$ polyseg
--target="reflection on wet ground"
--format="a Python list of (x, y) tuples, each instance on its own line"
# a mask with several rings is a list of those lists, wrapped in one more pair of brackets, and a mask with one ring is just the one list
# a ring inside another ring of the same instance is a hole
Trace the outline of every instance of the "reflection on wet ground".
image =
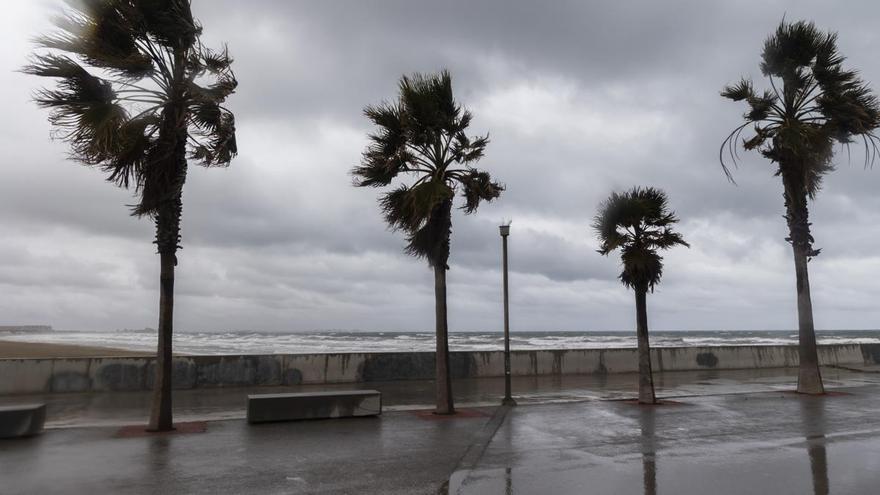
[[(174, 391), (175, 416), (179, 421), (234, 419), (244, 418), (246, 395), (251, 393), (287, 391), (291, 392), (357, 388), (380, 390), (383, 394), (383, 404), (388, 410), (430, 407), (434, 396), (433, 381), (398, 381), (353, 384), (307, 385), (283, 387), (219, 388)], [(18, 396), (0, 396), (0, 405), (17, 403), (44, 402), (48, 404), (48, 427), (58, 427), (93, 425), (123, 425), (143, 421), (148, 417), (151, 398), (150, 392), (101, 392)], [(695, 371), (658, 373), (654, 379), (659, 395), (668, 398), (753, 392), (791, 390), (797, 379), (796, 369), (764, 369), (758, 370)], [(514, 394), (520, 404), (627, 398), (635, 395), (636, 379), (635, 374), (611, 374), (607, 375), (582, 375), (515, 377), (513, 383)], [(503, 378), (481, 378), (454, 381), (454, 391), (457, 402), (462, 405), (495, 405), (503, 394)], [(880, 382), (880, 375), (828, 368), (822, 372), (829, 387), (836, 388)]]
[(621, 402), (594, 402), (572, 405), (540, 405), (512, 410), (475, 468), (466, 473), (456, 473), (450, 493), (473, 494), (503, 492), (521, 494), (535, 493), (692, 494), (711, 493), (715, 495), (750, 493), (795, 494), (877, 494), (880, 468), (880, 387), (868, 386), (846, 389), (846, 393), (819, 397), (777, 392), (685, 398), (678, 404), (647, 407)]
[[(409, 410), (431, 402), (432, 382), (400, 382), (362, 385), (381, 389), (392, 406), (381, 417), (281, 423), (251, 426), (240, 420), (209, 422), (206, 433), (163, 436), (119, 436), (117, 427), (56, 428), (34, 438), (0, 442), (0, 491), (4, 493), (436, 493), (446, 481), (451, 494), (632, 494), (663, 495), (767, 493), (778, 494), (876, 494), (880, 461), (880, 375), (828, 369), (824, 372), (830, 395), (818, 397), (793, 394), (795, 373), (783, 370), (666, 373), (656, 377), (661, 396), (675, 398), (664, 405), (647, 407), (616, 399), (635, 395), (635, 375), (521, 378), (514, 381), (517, 408), (485, 408), (481, 413), (439, 418)], [(109, 393), (3, 398), (0, 402), (48, 398), (55, 426), (144, 422), (149, 395)], [(241, 417), (247, 389), (178, 391), (177, 404), (178, 420)], [(458, 404), (500, 403), (503, 379), (456, 381)], [(310, 386), (290, 390), (311, 390), (336, 387)]]

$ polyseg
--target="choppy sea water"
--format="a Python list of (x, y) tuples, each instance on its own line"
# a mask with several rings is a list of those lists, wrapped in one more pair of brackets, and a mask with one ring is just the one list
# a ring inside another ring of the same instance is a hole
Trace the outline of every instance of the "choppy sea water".
[[(329, 331), (302, 333), (289, 333), (250, 331), (180, 333), (174, 334), (174, 348), (177, 353), (209, 355), (404, 351), (434, 351), (434, 334), (429, 332), (375, 332)], [(68, 344), (109, 347), (140, 351), (153, 351), (157, 340), (155, 329), (104, 331), (54, 331), (20, 332), (0, 331), (0, 340)], [(784, 345), (797, 343), (797, 331), (651, 331), (651, 345), (657, 347), (744, 345)], [(511, 336), (511, 349), (529, 350), (542, 349), (623, 348), (636, 346), (635, 332), (513, 332)], [(452, 332), (450, 336), (450, 349), (455, 350), (497, 350), (503, 348), (503, 335), (498, 332)], [(880, 330), (837, 330), (833, 331), (816, 331), (819, 344), (880, 343)]]

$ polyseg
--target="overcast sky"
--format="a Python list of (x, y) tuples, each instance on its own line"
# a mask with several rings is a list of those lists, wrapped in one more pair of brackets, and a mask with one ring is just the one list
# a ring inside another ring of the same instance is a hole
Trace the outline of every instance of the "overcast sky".
[[(589, 224), (599, 202), (612, 191), (640, 185), (664, 188), (682, 221), (679, 228), (693, 248), (668, 252), (662, 285), (649, 298), (649, 318), (652, 329), (788, 329), (796, 327), (794, 272), (784, 222), (781, 184), (768, 161), (747, 154), (736, 174), (739, 186), (728, 184), (716, 159), (721, 141), (739, 121), (743, 108), (718, 97), (722, 86), (747, 74), (756, 78), (762, 42), (782, 18), (815, 20), (820, 27), (840, 32), (840, 49), (867, 80), (880, 85), (880, 3), (807, 1), (695, 2), (346, 1), (194, 0), (194, 14), (203, 22), (207, 44), (228, 43), (240, 86), (228, 104), (236, 115), (240, 153), (229, 169), (191, 169), (184, 192), (183, 247), (177, 272), (176, 327), (179, 331), (266, 330), (433, 330), (433, 277), (425, 262), (404, 255), (402, 235), (387, 231), (376, 205), (377, 190), (352, 188), (349, 170), (358, 163), (370, 129), (361, 108), (393, 97), (400, 74), (449, 68), (458, 100), (474, 112), (473, 134), (489, 132), (492, 140), (480, 165), (508, 186), (501, 198), (470, 216), (454, 215), (449, 293), (449, 318), (452, 331), (501, 330), (500, 220), (511, 219), (511, 325), (513, 330), (627, 330), (635, 327), (633, 296), (616, 280), (620, 259), (599, 256)], [(50, 324), (63, 329), (104, 329), (156, 327), (159, 267), (151, 222), (129, 217), (130, 193), (105, 182), (100, 172), (66, 160), (67, 145), (52, 141), (45, 113), (30, 102), (31, 93), (47, 81), (15, 72), (27, 60), (31, 37), (47, 30), (57, 2), (44, 0), (5, 4), (0, 52), (0, 157), (0, 324)], [(821, 329), (880, 328), (880, 252), (880, 170), (864, 170), (857, 148), (850, 162), (844, 150), (812, 210), (814, 236), (823, 254), (810, 263), (816, 325)]]

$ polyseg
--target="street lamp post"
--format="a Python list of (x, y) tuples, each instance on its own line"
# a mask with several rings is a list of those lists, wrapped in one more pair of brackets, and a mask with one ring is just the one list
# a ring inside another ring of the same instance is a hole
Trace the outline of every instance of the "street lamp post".
[(511, 394), (511, 375), (510, 352), (509, 317), (508, 271), (508, 259), (507, 240), (510, 230), (510, 223), (499, 226), (500, 234), (502, 238), (503, 258), (503, 298), (504, 320), (504, 362), (505, 384), (505, 395), (501, 405), (515, 406), (516, 403)]

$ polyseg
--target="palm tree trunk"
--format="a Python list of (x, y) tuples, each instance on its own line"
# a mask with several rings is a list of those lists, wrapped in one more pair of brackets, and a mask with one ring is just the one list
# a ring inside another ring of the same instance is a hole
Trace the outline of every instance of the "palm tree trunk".
[(181, 48), (175, 50), (173, 64), (174, 81), (169, 98), (162, 112), (162, 123), (159, 132), (159, 158), (153, 166), (157, 169), (144, 188), (143, 194), (147, 196), (147, 186), (152, 188), (151, 195), (156, 204), (156, 243), (160, 257), (161, 268), (160, 277), (160, 302), (157, 357), (149, 431), (169, 431), (174, 429), (172, 413), (173, 358), (172, 353), (175, 268), (177, 264), (176, 254), (180, 244), (180, 223), (182, 211), (182, 192), (187, 172), (186, 148), (187, 142), (187, 104), (184, 96), (186, 91), (185, 69), (186, 51)]
[(149, 431), (169, 431), (174, 430), (172, 412), (173, 362), (172, 350), (173, 346), (173, 323), (175, 268), (177, 264), (176, 252), (179, 248), (180, 234), (180, 222), (182, 211), (182, 189), (185, 182), (187, 169), (185, 142), (185, 133), (180, 133), (175, 142), (173, 155), (168, 166), (174, 171), (170, 182), (158, 184), (158, 189), (168, 195), (167, 199), (161, 199), (155, 219), (156, 227), (156, 242), (160, 258), (160, 292), (158, 338), (156, 366)]
[(788, 241), (792, 244), (796, 278), (799, 342), (799, 359), (798, 392), (810, 394), (824, 394), (824, 389), (819, 368), (818, 353), (814, 325), (808, 270), (808, 261), (810, 256), (815, 256), (819, 251), (813, 251), (806, 191), (799, 181), (799, 177), (783, 173), (784, 195), (786, 210), (786, 218), (789, 229)]
[(639, 403), (644, 404), (655, 404), (656, 402), (651, 366), (650, 343), (649, 345), (646, 299), (647, 290), (638, 288), (635, 291), (637, 318), (637, 334), (639, 369)]
[(156, 218), (156, 242), (160, 256), (160, 293), (158, 343), (151, 415), (148, 431), (169, 431), (174, 429), (172, 415), (173, 360), (172, 352), (175, 268), (177, 264), (176, 253), (179, 247), (180, 220), (182, 211), (182, 197), (181, 190), (185, 180), (186, 168), (185, 158), (178, 165), (177, 179), (179, 183), (174, 199), (165, 202), (160, 208)]
[(161, 263), (160, 284), (159, 333), (156, 363), (156, 372), (153, 390), (152, 407), (148, 431), (168, 431), (173, 430), (172, 407), (172, 346), (173, 322), (175, 257), (174, 253), (162, 252), (160, 256)]
[(446, 269), (445, 264), (434, 264), (435, 284), (435, 302), (436, 336), (435, 372), (436, 388), (436, 414), (454, 414), (454, 408), (451, 381), (449, 352), (448, 347), (448, 335), (446, 289)]
[(798, 392), (809, 394), (824, 394), (824, 388), (820, 373), (816, 337), (814, 327), (808, 271), (808, 258), (804, 250), (797, 245), (793, 245), (793, 249), (796, 275), (797, 301), (799, 333), (799, 359)]

